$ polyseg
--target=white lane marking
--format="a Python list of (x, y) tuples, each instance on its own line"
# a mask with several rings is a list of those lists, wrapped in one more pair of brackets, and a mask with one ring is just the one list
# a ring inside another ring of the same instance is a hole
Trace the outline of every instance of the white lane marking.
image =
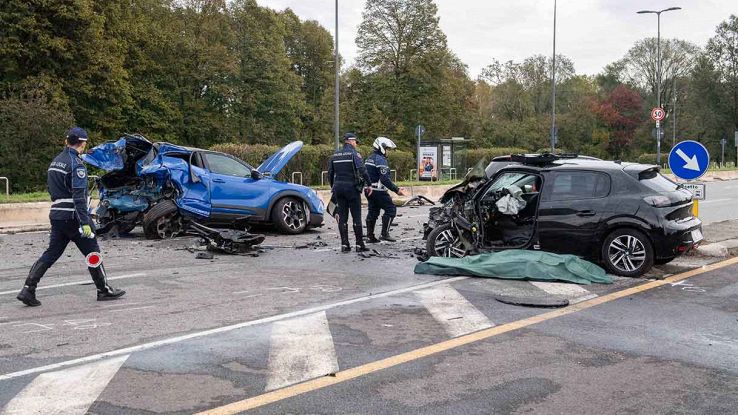
[(457, 291), (448, 284), (445, 284), (434, 287), (414, 292), (425, 307), (431, 314), (444, 328), (450, 336), (455, 337), (477, 331), (494, 326), (492, 322)]
[(578, 285), (570, 283), (554, 282), (530, 281), (531, 284), (550, 294), (561, 296), (568, 298), (570, 305), (597, 297), (597, 294), (594, 294)]
[(322, 311), (314, 314), (292, 319), (275, 322), (272, 327), (270, 352), (268, 362), (269, 374), (265, 391), (277, 389), (339, 371), (336, 354), (331, 333), (329, 327), (326, 312)]
[[(40, 286), (35, 290), (44, 290), (54, 288), (92, 284), (93, 283), (90, 279), (85, 281), (79, 281), (59, 284)], [(108, 277), (106, 281), (118, 280), (123, 279), (143, 277), (147, 275), (146, 273), (135, 273), (113, 277)], [(15, 290), (5, 291), (0, 292), (0, 295), (17, 294), (20, 290), (20, 288)]]
[(87, 414), (89, 408), (95, 401), (118, 371), (129, 356), (125, 355), (116, 358), (59, 371), (42, 374), (38, 376), (10, 401), (1, 414), (6, 415), (24, 415), (28, 414), (63, 415)]
[(148, 306), (144, 306), (128, 308), (119, 309), (107, 310), (110, 312), (115, 312), (130, 311), (146, 309), (152, 308), (156, 307), (154, 305), (150, 305)]
[(723, 198), (721, 199), (715, 199), (699, 201), (699, 203), (700, 205), (705, 204), (721, 202), (729, 201), (733, 201), (735, 199)]
[(95, 361), (115, 356), (133, 353), (188, 340), (231, 331), (238, 329), (310, 314), (339, 307), (404, 293), (467, 279), (470, 277), (455, 277), (398, 289), (376, 294), (372, 294), (338, 302), (259, 319), (188, 334), (120, 349), (46, 365), (0, 375), (0, 381), (19, 377), (34, 373), (38, 373)]

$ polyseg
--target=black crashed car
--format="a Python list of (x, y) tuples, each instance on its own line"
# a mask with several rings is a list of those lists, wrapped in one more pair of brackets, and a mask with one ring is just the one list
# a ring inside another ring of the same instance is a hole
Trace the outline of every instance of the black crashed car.
[(623, 276), (641, 276), (655, 264), (664, 264), (696, 247), (703, 239), (700, 220), (693, 215), (693, 195), (687, 190), (663, 176), (657, 166), (604, 160), (575, 155), (528, 154), (497, 157), (485, 167), (481, 163), (467, 174), (464, 181), (448, 190), (441, 199), (441, 206), (432, 208), (424, 228), (427, 256), (459, 257), (508, 249), (531, 249), (578, 256), (601, 264), (611, 273)]

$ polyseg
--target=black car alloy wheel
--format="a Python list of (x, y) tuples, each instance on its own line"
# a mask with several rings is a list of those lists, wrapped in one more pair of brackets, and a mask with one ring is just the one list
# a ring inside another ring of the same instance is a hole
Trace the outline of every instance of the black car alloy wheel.
[(467, 252), (464, 246), (457, 229), (453, 226), (449, 224), (444, 224), (434, 229), (428, 236), (427, 250), (429, 255), (434, 256), (460, 258), (466, 256)]
[(631, 229), (622, 229), (611, 233), (605, 241), (602, 248), (603, 252), (603, 260), (609, 272), (623, 276), (640, 276), (649, 270), (653, 265), (654, 261), (652, 244), (646, 235), (639, 231)]

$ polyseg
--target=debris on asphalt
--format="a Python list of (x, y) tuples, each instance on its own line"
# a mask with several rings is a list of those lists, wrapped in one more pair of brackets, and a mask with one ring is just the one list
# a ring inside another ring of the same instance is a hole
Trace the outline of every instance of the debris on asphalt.
[(246, 230), (243, 231), (231, 229), (214, 229), (193, 221), (186, 222), (186, 233), (190, 235), (199, 236), (207, 247), (208, 250), (230, 254), (245, 254), (250, 252), (254, 246), (259, 244), (264, 241), (265, 236), (260, 234), (252, 234)]
[(197, 259), (214, 259), (214, 257), (213, 253), (209, 252), (198, 252), (195, 257)]
[(387, 258), (392, 258), (396, 259), (400, 257), (397, 256), (386, 252), (381, 252), (375, 249), (370, 249), (369, 251), (361, 252), (358, 255), (363, 258), (370, 258), (374, 257)]
[(421, 195), (420, 195), (413, 197), (408, 200), (403, 204), (402, 203), (402, 207), (409, 206), (425, 206), (426, 204), (435, 205), (435, 202), (432, 201), (426, 197)]

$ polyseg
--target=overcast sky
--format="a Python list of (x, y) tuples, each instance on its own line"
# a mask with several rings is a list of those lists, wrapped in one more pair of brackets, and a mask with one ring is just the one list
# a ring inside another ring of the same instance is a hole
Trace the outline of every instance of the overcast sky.
[[(649, 1), (623, 0), (559, 0), (557, 8), (557, 52), (573, 59), (577, 73), (596, 74), (607, 64), (622, 57), (636, 40), (656, 34), (657, 24), (655, 15), (637, 15), (636, 11), (644, 9), (658, 10), (679, 5), (683, 10), (662, 13), (662, 38), (675, 37), (693, 42), (702, 47), (713, 34), (717, 25), (732, 14), (738, 14), (738, 0), (653, 0)], [(533, 54), (550, 54), (552, 50), (553, 0), (437, 0), (441, 26), (448, 38), (449, 47), (469, 66), (469, 73), (473, 78), (494, 58), (502, 62), (509, 60), (519, 61)], [(339, 0), (339, 51), (350, 65), (357, 55), (355, 39), (365, 0)], [(279, 10), (289, 7), (303, 19), (317, 20), (333, 34), (334, 28), (334, 0), (257, 0), (260, 5)]]

